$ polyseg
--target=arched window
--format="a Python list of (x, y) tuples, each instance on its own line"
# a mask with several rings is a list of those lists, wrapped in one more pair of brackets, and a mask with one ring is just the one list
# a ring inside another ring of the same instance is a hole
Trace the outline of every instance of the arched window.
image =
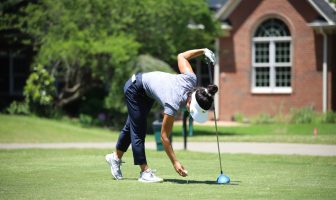
[(253, 52), (252, 61), (253, 65), (252, 80), (252, 93), (292, 93), (292, 74), (291, 65), (292, 67), (291, 38), (290, 33), (285, 23), (278, 19), (272, 18), (264, 21), (257, 29), (253, 38)]

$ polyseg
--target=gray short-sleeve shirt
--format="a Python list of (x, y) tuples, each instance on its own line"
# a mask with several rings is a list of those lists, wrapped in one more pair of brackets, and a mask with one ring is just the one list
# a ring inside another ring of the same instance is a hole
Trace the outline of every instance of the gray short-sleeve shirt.
[(147, 95), (152, 98), (159, 102), (164, 109), (164, 113), (171, 116), (175, 116), (177, 112), (181, 105), (185, 105), (186, 103), (188, 92), (192, 91), (192, 90), (196, 85), (196, 76), (193, 72), (188, 72), (184, 74), (173, 74), (162, 72), (155, 72), (142, 73), (142, 81), (144, 89)]

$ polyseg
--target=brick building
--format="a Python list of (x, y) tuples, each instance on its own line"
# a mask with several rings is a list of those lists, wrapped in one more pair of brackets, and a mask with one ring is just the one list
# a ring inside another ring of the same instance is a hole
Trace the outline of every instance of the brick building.
[(223, 5), (216, 10), (216, 18), (221, 21), (224, 36), (217, 39), (216, 44), (219, 64), (215, 67), (215, 81), (219, 86), (219, 94), (216, 100), (219, 120), (230, 120), (237, 113), (242, 113), (247, 116), (257, 115), (262, 113), (275, 114), (280, 112), (285, 113), (292, 108), (301, 108), (307, 106), (313, 106), (316, 111), (323, 112), (336, 109), (336, 11), (334, 5), (325, 0), (230, 0), (222, 1)]

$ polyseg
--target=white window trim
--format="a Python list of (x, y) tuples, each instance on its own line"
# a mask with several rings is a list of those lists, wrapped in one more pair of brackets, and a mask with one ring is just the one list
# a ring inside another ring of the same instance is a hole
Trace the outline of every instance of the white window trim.
[[(291, 37), (287, 36), (285, 37), (254, 37), (252, 40), (252, 76), (251, 93), (256, 94), (291, 94), (293, 91), (292, 87), (292, 83), (293, 77), (291, 75), (291, 87), (276, 87), (275, 84), (276, 80), (275, 69), (277, 67), (285, 66), (283, 67), (291, 67), (292, 69), (292, 59), (293, 61), (292, 52), (292, 41)], [(290, 62), (286, 63), (275, 63), (275, 43), (277, 42), (290, 42)], [(255, 87), (256, 83), (255, 76), (255, 68), (257, 68), (258, 67), (270, 67), (270, 86), (268, 87)], [(261, 42), (269, 43), (270, 46), (269, 51), (269, 62), (267, 63), (255, 63), (255, 44), (258, 43), (263, 43)]]
[(272, 88), (266, 87), (268, 88), (264, 87), (266, 88), (259, 87), (255, 87), (254, 89), (253, 87), (251, 92), (254, 94), (290, 94), (294, 91), (291, 90), (293, 89), (289, 87), (280, 87)]
[(254, 37), (253, 40), (255, 42), (261, 42), (266, 41), (264, 42), (275, 41), (279, 42), (284, 41), (290, 41), (292, 40), (290, 36), (285, 36), (283, 37)]

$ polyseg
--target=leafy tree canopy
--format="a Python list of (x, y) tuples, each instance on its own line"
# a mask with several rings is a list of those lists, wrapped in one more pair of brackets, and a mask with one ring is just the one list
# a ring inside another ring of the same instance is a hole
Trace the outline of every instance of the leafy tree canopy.
[[(119, 112), (125, 110), (122, 101), (122, 85), (134, 70), (134, 62), (147, 60), (143, 57), (137, 57), (141, 54), (150, 55), (175, 66), (177, 53), (188, 49), (206, 47), (211, 47), (213, 39), (219, 34), (219, 25), (214, 20), (205, 0), (128, 0), (124, 1), (116, 0), (33, 0), (29, 1), (19, 0), (7, 0), (0, 3), (0, 13), (1, 17), (0, 34), (9, 34), (14, 41), (19, 39), (21, 43), (33, 46), (36, 53), (33, 66), (42, 65), (58, 80), (58, 93), (55, 99), (55, 104), (61, 107), (81, 98), (88, 91), (98, 85), (103, 85), (110, 90), (105, 102), (108, 108)], [(191, 29), (187, 27), (189, 23), (202, 24), (205, 29)], [(9, 30), (16, 30), (30, 37), (18, 38), (18, 34), (10, 34)], [(112, 95), (115, 99), (109, 99)]]

